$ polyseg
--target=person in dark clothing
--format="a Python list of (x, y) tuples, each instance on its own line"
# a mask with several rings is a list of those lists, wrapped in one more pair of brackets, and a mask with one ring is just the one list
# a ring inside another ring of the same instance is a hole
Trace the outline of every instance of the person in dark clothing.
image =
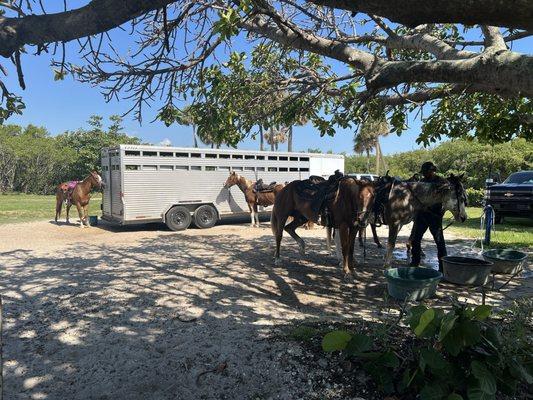
[[(411, 261), (410, 266), (419, 266), (421, 257), (421, 243), (424, 233), (429, 229), (437, 246), (437, 251), (439, 268), (442, 272), (442, 257), (446, 256), (447, 252), (443, 233), (442, 224), (444, 211), (440, 203), (432, 206), (427, 209), (418, 211), (414, 218), (413, 226), (410, 238), (412, 247), (411, 252)], [(423, 175), (421, 182), (439, 183), (445, 180), (436, 174), (437, 168), (433, 163), (428, 161), (422, 164), (420, 173)]]

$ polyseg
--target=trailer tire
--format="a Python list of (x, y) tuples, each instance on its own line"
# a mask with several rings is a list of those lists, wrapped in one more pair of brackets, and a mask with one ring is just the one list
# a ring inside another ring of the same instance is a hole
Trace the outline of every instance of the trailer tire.
[(194, 215), (194, 222), (195, 226), (201, 229), (211, 228), (215, 225), (218, 219), (218, 215), (216, 210), (213, 206), (209, 205), (202, 205), (195, 210)]
[(192, 220), (190, 212), (186, 207), (180, 206), (174, 206), (167, 212), (165, 220), (166, 224), (168, 228), (174, 231), (179, 231), (187, 229), (190, 225)]

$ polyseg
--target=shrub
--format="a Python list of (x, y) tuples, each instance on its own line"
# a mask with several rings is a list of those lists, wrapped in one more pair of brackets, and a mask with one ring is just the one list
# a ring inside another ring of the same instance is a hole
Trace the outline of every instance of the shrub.
[(467, 199), (469, 207), (470, 206), (475, 206), (477, 207), (482, 206), (482, 202), (484, 198), (484, 189), (480, 189), (468, 188), (466, 190)]

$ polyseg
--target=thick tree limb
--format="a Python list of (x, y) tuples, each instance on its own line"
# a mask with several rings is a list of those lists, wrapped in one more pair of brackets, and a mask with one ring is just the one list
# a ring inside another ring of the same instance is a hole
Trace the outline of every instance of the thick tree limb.
[(312, 3), (329, 7), (370, 14), (375, 14), (393, 21), (412, 27), (427, 23), (459, 23), (467, 25), (488, 25), (529, 30), (533, 29), (533, 1), (529, 0), (403, 0), (306, 0)]
[(31, 15), (19, 18), (0, 18), (0, 56), (10, 57), (14, 52), (25, 44), (42, 45), (47, 43), (63, 41), (64, 42), (104, 32), (114, 28), (130, 20), (153, 10), (158, 9), (176, 1), (177, 0), (92, 0), (88, 5), (71, 11), (52, 14), (38, 15)]

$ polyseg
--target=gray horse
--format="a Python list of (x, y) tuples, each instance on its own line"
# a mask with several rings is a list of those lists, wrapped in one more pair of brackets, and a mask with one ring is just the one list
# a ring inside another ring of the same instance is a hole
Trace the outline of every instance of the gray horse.
[(385, 258), (385, 267), (389, 267), (391, 263), (393, 250), (394, 250), (398, 234), (402, 226), (412, 222), (415, 213), (428, 208), (435, 204), (442, 203), (443, 209), (451, 212), (455, 220), (459, 222), (464, 222), (467, 218), (466, 209), (466, 194), (463, 186), (461, 182), (463, 175), (459, 176), (455, 176), (452, 174), (441, 183), (409, 182), (398, 182), (391, 179), (389, 182), (384, 182), (384, 187), (388, 192), (388, 201), (384, 202), (383, 213), (384, 222), (388, 225), (389, 229), (387, 248), (387, 252)]

